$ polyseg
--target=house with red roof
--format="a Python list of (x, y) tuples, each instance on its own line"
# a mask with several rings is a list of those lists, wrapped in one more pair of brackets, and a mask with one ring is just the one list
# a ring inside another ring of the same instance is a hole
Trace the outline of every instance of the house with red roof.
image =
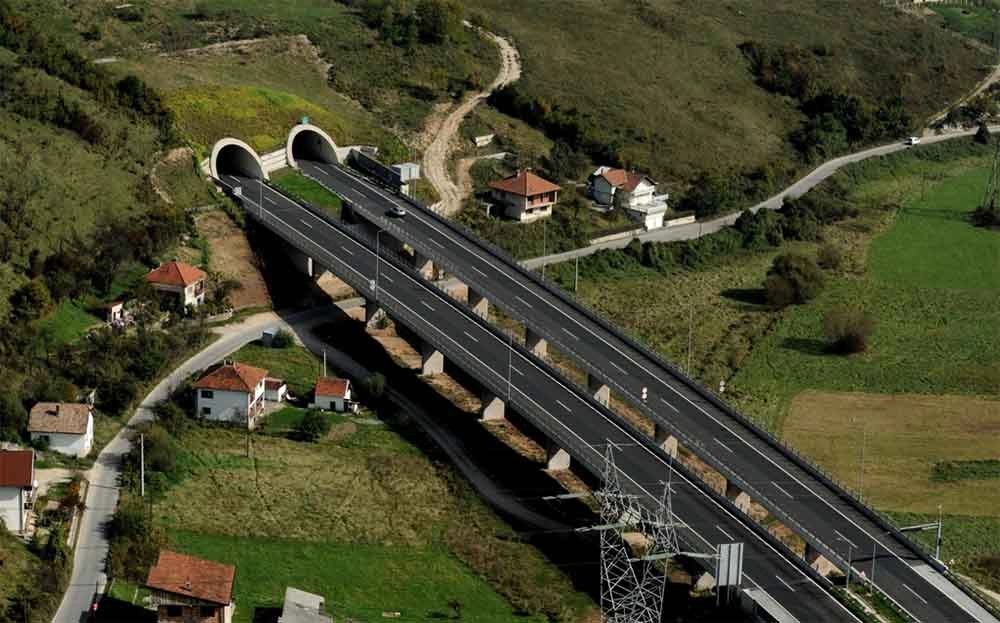
[(34, 500), (35, 485), (34, 456), (33, 450), (0, 450), (0, 519), (8, 531), (18, 534), (24, 534), (28, 525), (28, 516)]
[(259, 418), (263, 415), (266, 390), (267, 370), (236, 362), (226, 362), (203, 375), (193, 386), (196, 393), (196, 401), (197, 415), (203, 419), (253, 428)]
[(145, 280), (156, 290), (171, 296), (177, 297), (182, 307), (196, 306), (204, 302), (206, 273), (198, 268), (177, 260), (173, 260), (162, 264), (148, 273)]
[(350, 381), (346, 379), (329, 377), (319, 377), (316, 381), (314, 393), (314, 401), (312, 407), (340, 412), (344, 412), (352, 407)]
[(668, 209), (667, 202), (668, 194), (657, 195), (657, 182), (647, 175), (618, 168), (603, 166), (596, 169), (589, 179), (589, 188), (592, 198), (599, 204), (622, 209), (627, 212), (632, 219), (643, 224), (646, 229), (655, 229), (663, 226), (664, 217)]
[(234, 608), (233, 591), (236, 567), (167, 550), (161, 550), (156, 564), (149, 571), (146, 586), (150, 591), (150, 602), (157, 609), (157, 623), (231, 623)]
[(501, 180), (490, 183), (491, 197), (498, 205), (502, 206), (507, 217), (524, 222), (532, 221), (541, 218), (551, 216), (553, 206), (558, 202), (561, 188), (557, 185), (544, 179), (529, 170), (523, 170), (514, 175)]

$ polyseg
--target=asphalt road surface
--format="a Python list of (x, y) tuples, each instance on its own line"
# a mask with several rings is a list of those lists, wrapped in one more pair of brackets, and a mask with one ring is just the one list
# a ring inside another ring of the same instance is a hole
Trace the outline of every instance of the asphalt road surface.
[[(678, 533), (687, 551), (709, 553), (720, 543), (738, 541), (746, 543), (745, 586), (771, 596), (801, 622), (852, 621), (856, 619), (782, 551), (767, 541), (702, 488), (671, 468), (667, 455), (572, 385), (550, 371), (465, 307), (409, 270), (403, 270), (386, 261), (377, 261), (363, 226), (346, 226), (350, 235), (330, 223), (329, 218), (304, 207), (252, 179), (224, 174), (220, 181), (229, 188), (240, 186), (247, 212), (339, 276), (358, 291), (365, 293), (424, 339), (434, 344), (445, 356), (498, 395), (593, 474), (601, 475), (606, 448), (611, 444), (625, 488), (650, 508), (656, 507), (666, 479), (674, 483), (673, 510), (682, 525)], [(371, 291), (377, 275), (378, 291)]]
[[(839, 490), (796, 462), (747, 421), (715, 401), (706, 391), (645, 350), (636, 347), (583, 313), (573, 302), (555, 296), (532, 275), (433, 213), (408, 204), (342, 166), (298, 158), (302, 171), (349, 201), (367, 220), (418, 250), (542, 336), (664, 428), (775, 515), (833, 561), (844, 564), (849, 556), (855, 576), (875, 579), (876, 585), (916, 620), (926, 623), (997, 622), (993, 617), (901, 541), (888, 532), (888, 526), (867, 516)], [(885, 146), (828, 163), (783, 193), (798, 193), (832, 174), (843, 163), (897, 150), (900, 146)], [(391, 218), (386, 213), (395, 204), (403, 205), (409, 213), (405, 218)], [(770, 207), (781, 199), (777, 197), (764, 203)]]

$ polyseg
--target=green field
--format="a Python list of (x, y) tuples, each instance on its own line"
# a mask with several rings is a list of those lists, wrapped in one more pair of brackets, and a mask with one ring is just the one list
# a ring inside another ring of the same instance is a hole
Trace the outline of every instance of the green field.
[(48, 335), (53, 345), (59, 345), (74, 341), (80, 337), (90, 328), (101, 323), (101, 320), (96, 317), (72, 300), (66, 300), (53, 310), (51, 314), (39, 323), (39, 329)]
[(296, 198), (324, 209), (336, 218), (340, 217), (342, 205), (340, 198), (315, 181), (292, 169), (286, 169), (271, 176), (271, 180), (274, 185)]
[(947, 27), (965, 35), (982, 41), (988, 44), (993, 44), (996, 25), (994, 8), (983, 6), (949, 6), (945, 4), (933, 4), (928, 7), (942, 18)]
[(784, 137), (803, 119), (791, 102), (757, 87), (737, 46), (750, 40), (774, 44), (793, 43), (817, 53), (817, 62), (830, 82), (870, 98), (885, 97), (900, 89), (908, 107), (922, 120), (973, 86), (991, 57), (926, 20), (878, 6), (877, 2), (830, 3), (818, 0), (719, 2), (693, 4), (669, 0), (613, 0), (601, 2), (514, 0), (468, 0), (470, 8), (483, 13), (492, 27), (513, 36), (524, 58), (524, 75), (519, 86), (551, 108), (573, 111), (596, 127), (603, 144), (615, 146), (627, 164), (645, 169), (674, 188), (708, 166), (723, 171), (768, 165), (780, 171), (793, 154)]
[(347, 617), (371, 621), (380, 620), (386, 613), (399, 612), (398, 621), (433, 621), (452, 617), (449, 601), (457, 599), (462, 603), (461, 621), (487, 623), (510, 621), (542, 622), (544, 618), (519, 615), (480, 578), (446, 551), (432, 547), (423, 548), (374, 544), (348, 544), (333, 542), (305, 542), (272, 538), (232, 538), (175, 532), (174, 538), (183, 552), (237, 565), (235, 623), (251, 623), (255, 607), (281, 607), (285, 588), (291, 586), (326, 597), (327, 611), (339, 622)]
[(230, 357), (234, 360), (267, 369), (269, 376), (285, 380), (291, 393), (298, 396), (308, 396), (313, 389), (316, 379), (322, 372), (322, 362), (304, 347), (295, 345), (283, 349), (266, 347), (256, 342), (241, 348)]

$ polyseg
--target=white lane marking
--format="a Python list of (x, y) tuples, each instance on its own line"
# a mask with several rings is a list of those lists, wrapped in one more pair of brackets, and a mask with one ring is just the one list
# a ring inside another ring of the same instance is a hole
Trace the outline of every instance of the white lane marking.
[(926, 605), (928, 604), (927, 600), (905, 583), (902, 583), (902, 586), (905, 588), (915, 596), (922, 602)]
[(275, 201), (266, 195), (263, 196), (263, 197), (265, 201), (273, 205), (277, 205)]
[(849, 539), (838, 530), (834, 530), (835, 534), (836, 534), (853, 548), (858, 550), (857, 546), (854, 542)]
[(354, 252), (350, 251), (346, 246), (341, 245), (341, 248), (347, 253), (352, 256), (354, 255)]
[(790, 499), (795, 499), (793, 495), (791, 494), (786, 490), (775, 482), (772, 481), (772, 485)]
[(627, 371), (622, 368), (621, 366), (616, 363), (612, 361), (611, 360), (610, 364), (624, 374), (627, 374)]
[(665, 399), (661, 397), (660, 400), (661, 402), (671, 409), (676, 413), (679, 413), (678, 409)]
[[(569, 426), (557, 418), (530, 396), (519, 388), (515, 387), (513, 389), (547, 415), (595, 454), (597, 460), (604, 461), (603, 453), (589, 444)], [(602, 413), (589, 403), (583, 404), (595, 412), (620, 432), (633, 440), (637, 445), (665, 465), (669, 466), (666, 462), (617, 423), (604, 417)], [(501, 376), (498, 372), (492, 370), (480, 359), (439, 327), (425, 318), (418, 316), (432, 329), (454, 344), (496, 375)], [(538, 371), (540, 375), (547, 377), (565, 389), (570, 390), (569, 386), (562, 380), (551, 376), (536, 363), (518, 353), (519, 360), (523, 360)], [(309, 240), (315, 246), (323, 253), (329, 256), (363, 279), (368, 279), (365, 275), (343, 260), (331, 254), (324, 248)], [(320, 222), (341, 237), (351, 242), (362, 250), (374, 256), (374, 252), (355, 241), (326, 221)], [(723, 513), (738, 523), (739, 521), (732, 511), (699, 490), (703, 496)], [(751, 531), (750, 534), (781, 559), (787, 563), (787, 558), (773, 546)], [(618, 471), (651, 499), (659, 499), (619, 468)], [(693, 529), (691, 533), (711, 549), (714, 545)], [(412, 309), (390, 292), (387, 294), (400, 305), (416, 315)], [(835, 600), (832, 601), (856, 621), (859, 620), (842, 604)], [(303, 234), (272, 213), (274, 219), (282, 223), (300, 235)], [(696, 488), (692, 482), (680, 473), (674, 472), (685, 483)], [(390, 268), (419, 285), (413, 278), (390, 265)], [(764, 589), (747, 574), (746, 579), (758, 588)], [(818, 587), (812, 579), (796, 569), (808, 582)], [(448, 302), (440, 293), (434, 292), (439, 297)], [(492, 336), (499, 342), (504, 342), (496, 335)], [(293, 202), (296, 207), (302, 208)]]
[(475, 342), (479, 343), (479, 340), (468, 332), (467, 331), (463, 331), (463, 332), (467, 337)]
[(533, 306), (521, 297), (515, 294), (515, 298), (524, 305), (528, 307), (529, 309), (533, 308)]
[(735, 537), (734, 537), (726, 531), (719, 525), (718, 524), (714, 527), (720, 532), (727, 538), (731, 540), (731, 541), (735, 541)]
[(433, 312), (435, 309), (425, 301), (421, 300), (421, 304), (425, 306), (428, 309)]
[(717, 438), (713, 438), (713, 439), (717, 444), (721, 446), (726, 450), (731, 453), (733, 453), (733, 450), (728, 446)]
[(313, 225), (300, 218), (301, 219), (299, 219), (302, 224), (310, 228), (313, 228)]
[(517, 368), (513, 366), (510, 366), (511, 370), (521, 376), (524, 376), (524, 373), (522, 372)]
[(556, 402), (558, 404), (566, 410), (572, 413), (572, 409), (560, 400), (557, 399)]
[(470, 265), (471, 268), (482, 276), (488, 278), (488, 275), (474, 265)]
[(445, 248), (444, 245), (437, 241), (436, 239), (430, 238), (430, 242), (434, 244), (440, 248)]
[(580, 338), (564, 327), (562, 327), (562, 331), (574, 338), (575, 340), (579, 340)]
[(380, 279), (384, 279), (390, 283), (394, 283), (394, 280), (390, 278), (390, 277), (386, 275), (380, 274), (379, 277)]
[(792, 587), (789, 583), (779, 576), (776, 575), (775, 577), (792, 592), (796, 592), (796, 589)]

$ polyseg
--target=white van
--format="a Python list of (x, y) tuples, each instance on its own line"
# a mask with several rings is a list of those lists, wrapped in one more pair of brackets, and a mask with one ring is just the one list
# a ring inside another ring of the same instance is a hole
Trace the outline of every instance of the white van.
[(921, 138), (917, 136), (909, 136), (904, 142), (905, 145), (910, 145), (910, 146), (919, 144), (921, 142)]

